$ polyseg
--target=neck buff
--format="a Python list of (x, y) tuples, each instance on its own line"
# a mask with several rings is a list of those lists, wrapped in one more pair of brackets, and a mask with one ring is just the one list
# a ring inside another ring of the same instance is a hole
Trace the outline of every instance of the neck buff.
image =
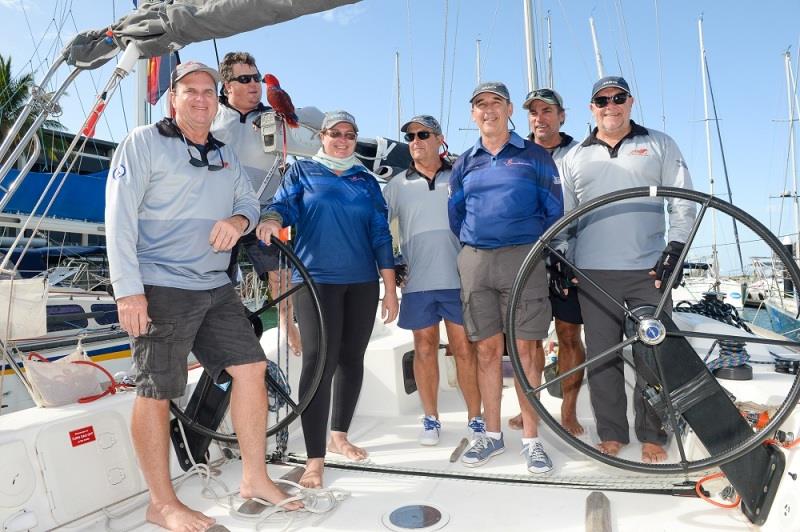
[(325, 153), (321, 147), (312, 159), (333, 171), (343, 172), (355, 166), (360, 164), (354, 154), (346, 158), (339, 158), (330, 156)]

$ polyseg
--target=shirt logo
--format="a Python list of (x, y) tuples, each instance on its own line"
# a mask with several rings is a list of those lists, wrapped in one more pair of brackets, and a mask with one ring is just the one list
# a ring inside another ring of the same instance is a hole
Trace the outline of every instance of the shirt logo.
[(646, 156), (650, 155), (648, 149), (643, 147), (643, 148), (632, 149), (629, 153), (629, 155)]
[(562, 184), (561, 183), (561, 180), (559, 175), (557, 174), (555, 175), (553, 175), (553, 184), (558, 185)]
[(119, 179), (126, 175), (126, 169), (124, 165), (120, 164), (119, 166), (115, 168), (112, 174), (113, 179)]

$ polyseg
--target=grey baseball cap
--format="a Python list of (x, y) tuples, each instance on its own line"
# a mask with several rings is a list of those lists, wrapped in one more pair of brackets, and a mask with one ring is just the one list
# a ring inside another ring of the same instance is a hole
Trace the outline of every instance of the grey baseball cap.
[(607, 76), (600, 79), (593, 85), (591, 97), (593, 98), (600, 91), (606, 88), (612, 87), (621, 89), (630, 94), (631, 92), (627, 81), (623, 77), (617, 76)]
[(479, 84), (474, 90), (469, 101), (471, 104), (480, 93), (492, 93), (502, 97), (509, 101), (510, 101), (510, 95), (508, 89), (504, 83), (494, 81), (496, 82), (487, 82)]
[(417, 115), (412, 118), (401, 127), (401, 132), (405, 133), (410, 125), (413, 123), (416, 123), (433, 131), (435, 134), (440, 135), (442, 134), (442, 130), (440, 125), (438, 121), (432, 116), (428, 115)]
[(523, 104), (523, 108), (529, 109), (529, 108), (533, 101), (539, 100), (551, 105), (558, 105), (562, 110), (564, 107), (562, 98), (555, 90), (548, 88), (542, 88), (529, 92)]
[(356, 124), (355, 119), (351, 114), (343, 110), (334, 110), (326, 113), (322, 122), (321, 129), (326, 130), (334, 126), (339, 123), (343, 122), (351, 124), (356, 132), (358, 132), (358, 128)]
[(192, 73), (199, 72), (206, 72), (214, 79), (215, 83), (219, 83), (221, 78), (217, 70), (197, 61), (190, 61), (176, 65), (171, 76), (171, 85), (175, 85), (179, 81), (186, 76)]

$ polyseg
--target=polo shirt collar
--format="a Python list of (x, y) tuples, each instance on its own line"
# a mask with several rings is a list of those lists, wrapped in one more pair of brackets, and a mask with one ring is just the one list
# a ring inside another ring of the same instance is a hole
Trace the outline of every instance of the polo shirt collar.
[[(520, 149), (524, 149), (525, 145), (525, 140), (513, 131), (510, 131), (510, 136), (508, 142), (502, 147), (498, 153), (502, 152), (505, 148), (507, 146), (510, 144), (515, 147)], [(475, 156), (480, 149), (488, 153), (488, 152), (483, 146), (481, 138), (479, 137), (472, 149), (470, 153), (471, 156)]]
[[(413, 160), (412, 160), (406, 172), (406, 178), (410, 178), (417, 174), (420, 177), (426, 177), (417, 170)], [(442, 164), (440, 168), (436, 173), (437, 176), (440, 172), (448, 170), (452, 168), (450, 161), (446, 157), (441, 159)]]
[(261, 102), (254, 108), (250, 110), (245, 113), (242, 113), (237, 109), (231, 106), (228, 101), (227, 97), (221, 95), (218, 102), (225, 107), (238, 114), (240, 123), (245, 123), (247, 119), (251, 114), (255, 114), (260, 115), (269, 110), (271, 110), (271, 107), (265, 105)]
[[(630, 120), (631, 130), (627, 135), (620, 140), (620, 144), (626, 139), (641, 135), (649, 135), (649, 131), (644, 127), (637, 124), (632, 120)], [(583, 141), (582, 146), (587, 147), (594, 144), (606, 145), (606, 143), (598, 139), (597, 136), (598, 129), (596, 126), (587, 138)]]
[[(185, 136), (177, 125), (173, 118), (166, 117), (156, 123), (157, 130), (162, 136), (170, 138), (180, 138), (191, 143)], [(197, 146), (208, 150), (222, 148), (225, 144), (221, 141), (215, 138), (209, 130), (206, 142), (204, 146)]]

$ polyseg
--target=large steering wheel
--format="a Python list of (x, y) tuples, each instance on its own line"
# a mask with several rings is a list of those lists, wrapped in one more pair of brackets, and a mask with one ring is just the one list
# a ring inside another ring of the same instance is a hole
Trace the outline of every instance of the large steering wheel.
[[(690, 338), (792, 347), (800, 351), (800, 342), (730, 334), (713, 334), (679, 329), (665, 312), (671, 290), (665, 290), (656, 307), (629, 309), (622, 302), (616, 301), (592, 279), (561, 254), (553, 244), (555, 237), (585, 215), (607, 205), (627, 200), (650, 197), (675, 198), (696, 202), (701, 207), (677, 264), (683, 264), (705, 216), (710, 209), (726, 214), (753, 231), (783, 263), (795, 287), (800, 286), (800, 270), (794, 260), (773, 234), (756, 219), (733, 205), (700, 192), (670, 187), (641, 187), (622, 190), (601, 196), (580, 206), (563, 217), (544, 233), (531, 250), (522, 265), (513, 286), (506, 318), (509, 324), (508, 349), (516, 377), (529, 401), (546, 425), (570, 445), (582, 453), (609, 465), (632, 471), (669, 474), (699, 471), (729, 463), (752, 451), (775, 433), (792, 412), (800, 396), (800, 373), (796, 376), (785, 398), (767, 424), (762, 429), (709, 452), (709, 457), (690, 460), (681, 437), (684, 432), (681, 411), (691, 396), (682, 396), (683, 405), (677, 404), (664, 378), (665, 366), (659, 361), (644, 372), (636, 365), (637, 376), (648, 382), (659, 394), (665, 406), (664, 425), (674, 433), (681, 462), (651, 464), (632, 461), (608, 455), (572, 435), (550, 413), (537, 396), (540, 391), (589, 366), (609, 360), (628, 346), (635, 350), (644, 348), (656, 353), (667, 346), (666, 341), (673, 339), (670, 349), (678, 348), (682, 355), (691, 356), (700, 364), (704, 363), (686, 340)], [(516, 344), (516, 315), (523, 291), (534, 269), (547, 253), (553, 254), (573, 268), (580, 284), (590, 285), (604, 294), (626, 317), (628, 338), (539, 387), (532, 387), (524, 372)], [(680, 271), (676, 268), (666, 285), (672, 287)], [(703, 365), (699, 373), (706, 371)]]
[[(260, 337), (263, 330), (260, 317), (265, 313), (274, 309), (278, 316), (278, 305), (294, 294), (306, 289), (313, 304), (315, 336), (319, 339), (319, 354), (314, 368), (310, 388), (300, 397), (296, 397), (288, 390), (285, 382), (279, 382), (267, 371), (265, 377), (269, 394), (283, 405), (281, 409), (275, 409), (271, 404), (271, 411), (275, 412), (277, 418), (267, 428), (267, 437), (272, 436), (286, 428), (306, 409), (316, 392), (322, 377), (327, 353), (327, 348), (324, 319), (322, 313), (318, 290), (307, 270), (289, 246), (272, 236), (271, 244), (280, 250), (279, 264), (281, 269), (294, 269), (300, 276), (303, 281), (290, 287), (282, 287), (280, 294), (271, 294), (267, 301), (263, 306), (249, 314), (249, 318), (254, 327), (255, 334)], [(238, 441), (236, 435), (223, 433), (208, 428), (192, 419), (180, 406), (171, 400), (170, 409), (173, 414), (187, 429), (219, 441), (234, 443)], [(283, 377), (288, 373), (289, 354), (282, 358), (279, 354), (277, 362), (269, 361), (276, 365)], [(281, 345), (276, 345), (276, 351), (280, 353)], [(276, 341), (280, 344), (281, 340), (278, 336)], [(314, 336), (307, 332), (307, 336)]]

